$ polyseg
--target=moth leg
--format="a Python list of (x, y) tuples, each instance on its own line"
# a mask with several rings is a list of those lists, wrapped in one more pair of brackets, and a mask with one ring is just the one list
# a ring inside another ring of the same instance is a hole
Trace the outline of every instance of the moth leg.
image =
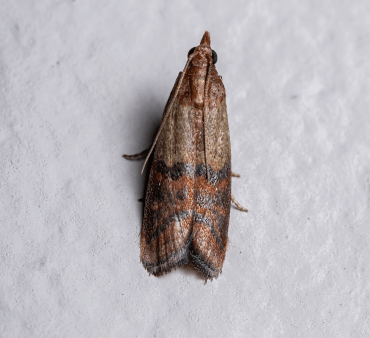
[(233, 172), (231, 173), (232, 177), (240, 177), (238, 178), (242, 177), (240, 175)]
[(248, 210), (240, 205), (236, 200), (232, 194), (231, 193), (231, 198), (232, 202), (236, 205), (236, 207), (238, 210), (248, 212)]
[(129, 160), (138, 160), (145, 159), (148, 153), (150, 148), (147, 149), (137, 154), (133, 155), (121, 155), (125, 158)]

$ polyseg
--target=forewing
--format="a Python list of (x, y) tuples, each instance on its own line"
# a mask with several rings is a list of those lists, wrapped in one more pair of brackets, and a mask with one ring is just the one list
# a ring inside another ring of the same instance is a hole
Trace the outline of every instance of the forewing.
[(202, 133), (203, 128), (200, 128), (199, 140), (197, 144), (197, 154), (198, 154), (195, 177), (195, 201), (193, 222), (192, 243), (190, 251), (190, 263), (197, 268), (206, 279), (217, 278), (221, 272), (225, 257), (228, 240), (228, 231), (230, 211), (231, 193), (231, 170), (230, 141), (225, 100), (218, 106), (213, 106), (209, 114), (209, 119), (213, 122), (207, 125), (206, 131), (211, 140), (208, 152), (209, 156), (208, 161), (210, 169), (209, 171), (210, 177), (207, 179), (207, 174), (206, 167), (204, 163), (204, 145), (201, 141), (204, 137)]
[(191, 242), (191, 235), (193, 212), (194, 190), (194, 180), (195, 168), (194, 164), (195, 152), (195, 144), (193, 140), (193, 115), (191, 107), (181, 104), (176, 98), (167, 121), (158, 140), (151, 169), (146, 196), (143, 225), (141, 233), (141, 260), (144, 266), (151, 274), (158, 275), (168, 272), (174, 267), (188, 263), (188, 253)]

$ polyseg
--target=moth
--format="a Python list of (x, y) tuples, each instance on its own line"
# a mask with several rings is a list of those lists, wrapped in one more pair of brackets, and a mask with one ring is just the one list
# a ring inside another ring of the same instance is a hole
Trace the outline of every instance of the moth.
[(146, 158), (142, 172), (150, 156), (154, 152), (145, 199), (144, 215), (140, 238), (140, 258), (143, 265), (150, 274), (157, 276), (170, 272), (174, 268), (187, 264), (196, 268), (206, 280), (216, 278), (221, 274), (228, 243), (228, 234), (231, 200), (239, 210), (248, 211), (235, 201), (231, 193), (231, 176), (241, 177), (231, 172), (231, 153), (225, 90), (222, 80), (215, 67), (217, 55), (210, 45), (210, 33), (205, 31), (199, 46), (190, 49), (184, 70), (178, 76), (164, 110), (159, 130), (150, 149), (135, 155), (122, 155), (127, 159)]

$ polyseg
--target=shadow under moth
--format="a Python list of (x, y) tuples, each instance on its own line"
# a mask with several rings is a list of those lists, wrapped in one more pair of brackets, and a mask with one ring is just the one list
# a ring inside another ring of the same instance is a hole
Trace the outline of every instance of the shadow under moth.
[(122, 155), (127, 159), (146, 158), (142, 172), (150, 156), (154, 152), (145, 199), (144, 215), (140, 239), (140, 260), (149, 273), (158, 276), (169, 272), (174, 268), (187, 264), (197, 269), (206, 280), (216, 278), (221, 274), (228, 243), (228, 231), (231, 201), (235, 203), (238, 210), (248, 211), (237, 203), (231, 193), (231, 176), (241, 177), (231, 172), (231, 152), (225, 89), (221, 78), (216, 71), (217, 54), (210, 46), (210, 33), (205, 31), (199, 46), (191, 49), (188, 54), (188, 59), (184, 69), (178, 76), (165, 108), (159, 130), (150, 149), (136, 155)]

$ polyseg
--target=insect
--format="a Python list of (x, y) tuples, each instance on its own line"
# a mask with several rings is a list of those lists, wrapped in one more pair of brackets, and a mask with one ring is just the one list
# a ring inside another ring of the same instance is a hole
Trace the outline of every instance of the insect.
[(210, 33), (205, 31), (199, 46), (190, 49), (184, 70), (178, 76), (165, 108), (159, 130), (150, 149), (135, 155), (122, 155), (127, 159), (146, 158), (142, 173), (149, 158), (154, 150), (153, 162), (151, 166), (145, 200), (144, 215), (140, 239), (140, 260), (149, 273), (158, 276), (169, 272), (174, 268), (187, 264), (195, 267), (206, 280), (216, 278), (221, 274), (228, 243), (228, 231), (231, 200), (239, 210), (248, 211), (237, 203), (231, 193), (231, 176), (241, 177), (231, 172), (231, 154), (225, 91), (221, 76), (216, 71), (217, 54), (210, 46)]

